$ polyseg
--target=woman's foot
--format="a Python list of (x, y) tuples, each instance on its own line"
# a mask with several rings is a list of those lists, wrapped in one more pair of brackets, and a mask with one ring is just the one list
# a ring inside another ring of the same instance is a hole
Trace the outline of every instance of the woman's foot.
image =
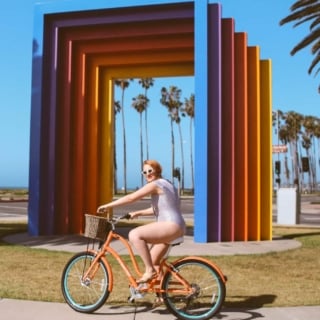
[(157, 275), (158, 275), (156, 271), (151, 271), (153, 272), (145, 272), (142, 277), (138, 280), (137, 279), (137, 283), (144, 283), (149, 281), (157, 277)]
[(164, 304), (164, 301), (162, 297), (158, 296), (157, 296), (152, 306), (152, 308), (156, 308)]

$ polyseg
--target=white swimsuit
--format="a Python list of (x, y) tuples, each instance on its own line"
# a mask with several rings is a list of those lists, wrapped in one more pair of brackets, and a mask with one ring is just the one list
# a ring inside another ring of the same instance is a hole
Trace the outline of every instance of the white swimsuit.
[(154, 181), (153, 182), (161, 189), (163, 193), (159, 194), (155, 194), (151, 196), (151, 200), (155, 215), (158, 221), (170, 221), (175, 223), (179, 225), (184, 233), (186, 225), (180, 210), (180, 201), (178, 193), (176, 189), (172, 183), (165, 179), (160, 178)]

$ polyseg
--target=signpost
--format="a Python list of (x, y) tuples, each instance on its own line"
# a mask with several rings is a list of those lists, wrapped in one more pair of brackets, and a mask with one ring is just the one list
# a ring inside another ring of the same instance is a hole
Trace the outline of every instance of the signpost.
[(273, 145), (272, 148), (272, 153), (286, 153), (288, 151), (288, 147), (285, 145)]

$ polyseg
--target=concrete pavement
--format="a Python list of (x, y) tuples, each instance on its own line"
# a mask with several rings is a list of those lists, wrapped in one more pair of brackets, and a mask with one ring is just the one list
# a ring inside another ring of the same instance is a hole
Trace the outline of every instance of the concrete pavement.
[[(195, 243), (192, 235), (186, 235), (184, 238), (184, 243), (178, 246), (173, 247), (170, 254), (175, 256), (196, 255), (215, 255), (254, 254), (283, 251), (297, 248), (302, 245), (298, 241), (290, 239), (275, 239), (272, 241), (228, 242), (212, 243)], [(22, 234), (11, 235), (4, 238), (5, 242), (50, 250), (73, 252), (79, 252), (85, 250), (87, 241), (87, 239), (80, 235), (62, 236), (48, 236), (32, 237), (25, 233), (20, 233)], [(123, 246), (119, 241), (115, 241), (112, 246), (119, 252), (122, 254), (126, 254), (125, 248)], [(129, 230), (129, 228), (118, 228), (116, 231), (126, 237)]]
[[(57, 303), (4, 299), (0, 301), (0, 307), (1, 319), (16, 320), (80, 320), (84, 319), (89, 320), (109, 319), (116, 320), (173, 320), (177, 318), (170, 314), (164, 306), (153, 309), (142, 306), (136, 308), (134, 304), (123, 307), (109, 306), (107, 304), (93, 314), (84, 314), (73, 311), (66, 303)], [(249, 320), (253, 319), (260, 320), (319, 320), (320, 314), (320, 307), (315, 306), (303, 307), (269, 308), (245, 309), (228, 309), (224, 308), (212, 319), (235, 320)]]

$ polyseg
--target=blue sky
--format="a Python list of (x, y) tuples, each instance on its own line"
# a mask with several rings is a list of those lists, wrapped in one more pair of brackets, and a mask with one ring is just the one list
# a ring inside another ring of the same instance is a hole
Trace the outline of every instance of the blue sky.
[[(31, 82), (31, 61), (33, 26), (33, 7), (35, 2), (47, 2), (36, 0), (4, 0), (1, 6), (2, 16), (0, 22), (2, 45), (0, 65), (0, 79), (1, 83), (0, 100), (0, 186), (28, 186), (29, 158), (30, 106)], [(233, 17), (235, 21), (235, 27), (237, 32), (247, 32), (249, 45), (259, 45), (261, 59), (271, 59), (273, 71), (273, 110), (279, 109), (283, 111), (293, 110), (306, 115), (312, 115), (320, 117), (318, 86), (320, 78), (308, 75), (307, 70), (312, 59), (309, 49), (305, 49), (294, 56), (290, 56), (290, 51), (308, 32), (307, 25), (294, 28), (291, 24), (280, 27), (279, 20), (289, 14), (289, 9), (295, 0), (221, 0), (223, 17)], [(182, 89), (182, 98), (189, 97), (193, 90), (193, 78), (183, 79), (157, 80), (154, 87), (149, 93), (153, 105), (159, 102), (159, 88), (173, 84)], [(167, 150), (167, 136), (162, 139), (154, 138), (152, 156), (159, 159), (167, 170), (170, 165), (168, 161), (170, 154)], [(156, 136), (166, 131), (169, 121), (165, 114), (160, 122), (156, 112), (152, 113), (150, 106), (150, 117), (156, 120), (150, 120), (150, 125), (158, 129)], [(137, 168), (132, 175), (133, 185), (137, 179), (136, 173), (140, 170), (136, 141), (131, 144), (129, 155), (132, 167)], [(129, 108), (132, 97), (137, 95), (137, 90), (127, 93)], [(129, 122), (131, 116), (137, 118), (132, 120), (138, 122), (138, 116), (131, 109), (127, 116)], [(189, 140), (185, 138), (185, 156), (187, 156)], [(136, 135), (137, 127), (131, 126), (133, 132), (130, 136)]]

